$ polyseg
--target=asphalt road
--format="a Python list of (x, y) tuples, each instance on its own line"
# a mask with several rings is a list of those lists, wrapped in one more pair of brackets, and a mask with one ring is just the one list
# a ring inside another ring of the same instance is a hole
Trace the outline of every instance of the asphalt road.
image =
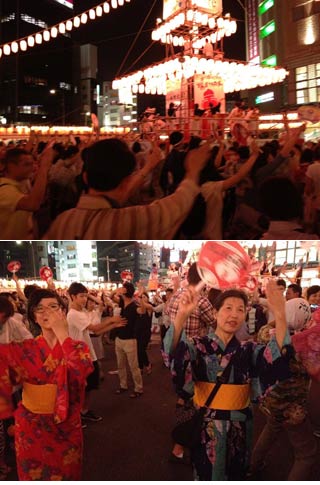
[[(169, 372), (163, 365), (160, 350), (159, 336), (153, 336), (148, 353), (153, 366), (151, 375), (143, 375), (144, 393), (141, 398), (129, 399), (129, 392), (118, 396), (114, 393), (118, 387), (118, 375), (108, 375), (108, 371), (116, 369), (115, 352), (112, 344), (106, 347), (106, 359), (103, 365), (105, 372), (105, 378), (99, 390), (93, 394), (92, 410), (104, 417), (100, 423), (88, 423), (88, 427), (84, 430), (84, 458), (83, 481), (178, 481), (193, 480), (192, 470), (191, 466), (169, 463), (168, 459), (171, 452), (172, 445), (170, 434), (174, 421), (175, 396)], [(267, 466), (260, 480), (285, 480), (292, 463), (292, 454), (285, 434), (279, 436), (266, 460)], [(264, 416), (259, 412), (255, 412), (255, 437), (257, 437), (264, 424)], [(320, 480), (320, 467), (319, 465), (312, 476), (312, 480)], [(9, 477), (10, 481), (17, 478), (13, 471)], [(319, 403), (320, 395), (313, 397)]]

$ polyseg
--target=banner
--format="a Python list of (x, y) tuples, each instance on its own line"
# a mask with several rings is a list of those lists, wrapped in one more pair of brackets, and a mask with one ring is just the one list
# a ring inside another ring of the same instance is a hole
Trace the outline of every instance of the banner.
[(221, 103), (220, 112), (223, 113), (225, 112), (225, 100), (224, 87), (222, 78), (216, 76), (204, 75), (194, 75), (194, 103), (199, 105), (199, 109), (208, 109), (211, 102), (215, 106)]

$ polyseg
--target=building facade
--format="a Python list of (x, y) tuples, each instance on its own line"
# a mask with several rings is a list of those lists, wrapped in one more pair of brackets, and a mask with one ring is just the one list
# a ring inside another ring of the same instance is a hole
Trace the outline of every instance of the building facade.
[[(70, 33), (66, 32), (49, 42), (38, 45), (29, 50), (8, 56), (2, 56), (0, 64), (0, 114), (3, 123), (26, 124), (63, 124), (75, 122), (74, 95), (78, 93), (79, 64)], [(67, 0), (0, 0), (0, 42), (3, 43), (28, 36), (73, 16), (73, 1)]]
[(273, 86), (263, 86), (248, 93), (249, 104), (258, 105), (261, 111), (278, 111), (282, 109), (293, 109), (304, 104), (320, 103), (320, 2), (316, 0), (247, 0), (246, 4), (247, 12), (247, 21), (248, 61), (257, 64), (274, 67), (279, 66), (286, 68), (289, 74), (284, 84)]

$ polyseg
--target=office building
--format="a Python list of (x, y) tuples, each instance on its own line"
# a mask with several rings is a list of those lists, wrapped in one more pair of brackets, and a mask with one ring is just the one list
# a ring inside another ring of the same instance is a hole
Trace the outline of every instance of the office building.
[[(9, 56), (2, 55), (0, 66), (0, 114), (3, 123), (28, 124), (68, 124), (75, 121), (79, 115), (75, 107), (75, 97), (79, 91), (79, 74), (80, 64), (70, 33), (66, 33), (32, 48)], [(0, 39), (2, 44), (10, 41), (28, 36), (73, 16), (73, 2), (69, 0), (0, 0)]]
[(288, 109), (295, 108), (304, 104), (320, 103), (320, 2), (316, 0), (246, 0), (247, 18), (248, 61), (254, 64), (259, 64), (272, 67), (280, 66), (286, 68), (289, 74), (284, 83), (276, 85), (262, 86), (248, 92), (249, 103), (258, 106), (261, 111), (277, 111), (281, 109)]

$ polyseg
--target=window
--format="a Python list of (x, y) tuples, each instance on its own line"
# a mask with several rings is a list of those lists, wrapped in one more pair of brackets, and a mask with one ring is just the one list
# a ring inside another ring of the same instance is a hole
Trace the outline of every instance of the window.
[(315, 64), (311, 64), (307, 66), (302, 66), (296, 69), (295, 77), (296, 79), (296, 100), (297, 104), (318, 103), (320, 100), (320, 64), (319, 63)]
[(90, 268), (90, 264), (86, 263), (84, 263), (83, 266), (83, 268)]

